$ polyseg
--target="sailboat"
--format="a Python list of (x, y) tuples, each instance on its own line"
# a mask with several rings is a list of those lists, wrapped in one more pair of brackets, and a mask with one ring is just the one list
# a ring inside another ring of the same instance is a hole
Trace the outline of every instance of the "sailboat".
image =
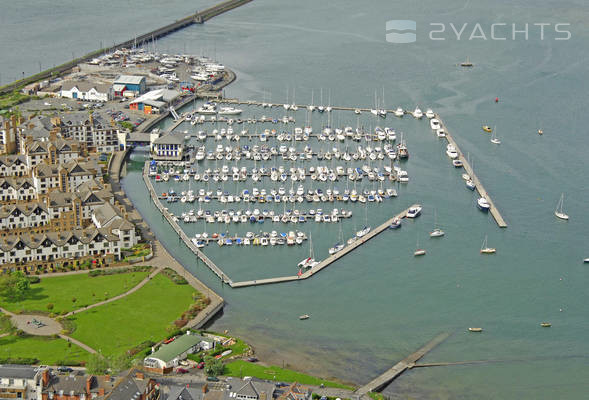
[(468, 56), (467, 56), (465, 61), (461, 62), (460, 65), (460, 66), (465, 67), (473, 67), (473, 63), (471, 62), (470, 61)]
[(501, 141), (497, 138), (496, 131), (496, 127), (494, 127), (492, 134), (491, 140), (490, 138), (491, 143), (496, 144), (501, 144)]
[(309, 240), (310, 244), (309, 248), (310, 252), (309, 257), (305, 259), (298, 263), (297, 267), (300, 268), (311, 268), (317, 265), (319, 263), (314, 259), (313, 248), (312, 239), (312, 235), (310, 232), (309, 236)]
[(563, 212), (564, 192), (563, 194), (562, 192), (561, 197), (557, 205), (555, 212), (555, 216), (560, 219), (567, 220), (569, 219), (569, 216), (565, 213)]
[(480, 251), (481, 254), (491, 254), (496, 253), (496, 250), (497, 249), (488, 247), (487, 242), (487, 235), (485, 235), (485, 238)]
[(434, 212), (434, 228), (432, 232), (430, 233), (430, 237), (440, 237), (445, 235), (445, 232), (437, 226), (437, 213), (435, 209)]
[(334, 246), (329, 249), (329, 254), (332, 255), (340, 251), (345, 247), (343, 237), (342, 224), (339, 224), (339, 233), (338, 242)]
[(417, 239), (417, 243), (416, 247), (418, 248), (414, 251), (414, 256), (421, 256), (426, 254), (426, 251), (423, 249), (419, 248), (419, 238)]

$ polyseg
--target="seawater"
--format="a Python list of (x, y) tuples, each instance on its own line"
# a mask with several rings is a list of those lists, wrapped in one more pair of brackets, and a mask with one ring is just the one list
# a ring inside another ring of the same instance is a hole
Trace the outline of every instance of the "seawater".
[[(263, 358), (279, 365), (283, 362), (306, 371), (358, 383), (366, 382), (444, 330), (454, 334), (421, 361), (426, 362), (493, 360), (497, 363), (415, 369), (403, 375), (384, 391), (393, 398), (575, 399), (585, 397), (589, 380), (587, 332), (588, 270), (581, 260), (589, 255), (587, 197), (589, 190), (586, 157), (588, 140), (584, 122), (587, 45), (587, 5), (577, 1), (532, 3), (524, 0), (489, 4), (481, 1), (404, 3), (374, 2), (361, 8), (357, 2), (318, 3), (307, 1), (293, 3), (258, 0), (199, 26), (187, 28), (157, 42), (160, 49), (211, 54), (237, 72), (238, 80), (225, 89), (226, 96), (282, 103), (291, 101), (295, 89), (297, 103), (318, 102), (322, 87), (324, 104), (342, 105), (371, 107), (384, 88), (386, 108), (431, 108), (439, 112), (510, 226), (503, 230), (474, 207), (475, 195), (465, 189), (459, 171), (450, 166), (442, 142), (433, 137), (426, 121), (388, 117), (379, 124), (403, 131), (412, 157), (404, 165), (412, 180), (398, 189), (399, 197), (374, 206), (353, 208), (354, 217), (341, 225), (346, 237), (367, 220), (373, 226), (412, 203), (422, 203), (425, 213), (415, 221), (406, 221), (399, 231), (385, 232), (307, 281), (235, 290), (226, 287), (184, 247), (150, 202), (139, 174), (146, 153), (133, 153), (122, 185), (163, 243), (189, 270), (228, 300), (223, 314), (211, 327), (245, 337)], [(307, 244), (299, 248), (245, 249), (207, 247), (205, 252), (237, 279), (297, 273), (295, 264), (309, 253)], [(485, 29), (495, 22), (522, 24), (538, 22), (570, 22), (570, 41), (540, 40), (530, 32), (529, 40), (460, 40), (430, 41), (425, 28), (434, 23), (468, 24), (467, 36), (477, 22)], [(385, 42), (385, 22), (393, 18), (417, 21), (417, 41), (411, 45)], [(339, 226), (309, 223), (296, 228), (312, 232), (316, 256), (322, 259), (338, 237)], [(179, 16), (195, 6), (179, 0), (175, 7), (153, 2), (143, 15), (156, 27), (160, 13)], [(128, 11), (138, 4), (130, 1), (119, 14), (127, 25), (112, 36), (121, 40), (148, 26)], [(67, 60), (69, 52), (55, 43), (64, 32), (43, 38), (45, 48)], [(563, 191), (570, 222), (558, 221), (552, 213)], [(485, 124), (495, 126), (503, 144), (494, 147), (480, 128)], [(334, 113), (335, 124), (356, 126), (357, 118), (351, 113)], [(436, 241), (427, 237), (434, 224), (434, 210), (446, 236)], [(478, 253), (485, 234), (498, 254), (486, 257)], [(418, 241), (429, 253), (421, 259), (412, 257)], [(14, 56), (18, 67), (27, 68), (35, 59)], [(456, 66), (468, 56), (476, 66), (470, 70)], [(247, 110), (251, 114), (283, 115), (283, 111)], [(466, 332), (471, 325), (486, 329), (480, 336)], [(319, 115), (312, 116), (315, 130), (325, 123)], [(266, 223), (257, 229), (287, 229)], [(540, 329), (541, 321), (551, 321), (552, 328)], [(302, 125), (305, 113), (297, 112), (297, 125)], [(38, 37), (42, 29), (33, 23), (30, 28)], [(308, 321), (297, 320), (303, 312), (312, 316)], [(361, 123), (370, 126), (370, 118), (363, 114)], [(80, 52), (96, 47), (87, 41)], [(192, 234), (203, 225), (185, 227)], [(81, 13), (78, 6), (63, 13)], [(196, 129), (182, 124), (180, 131)], [(91, 3), (81, 3), (87, 13)]]

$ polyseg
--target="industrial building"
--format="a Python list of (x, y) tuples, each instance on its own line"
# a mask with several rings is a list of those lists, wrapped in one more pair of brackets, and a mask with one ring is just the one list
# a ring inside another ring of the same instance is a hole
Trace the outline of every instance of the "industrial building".
[(135, 97), (145, 93), (146, 89), (146, 78), (143, 76), (125, 75), (121, 75), (116, 78), (112, 87), (114, 97)]

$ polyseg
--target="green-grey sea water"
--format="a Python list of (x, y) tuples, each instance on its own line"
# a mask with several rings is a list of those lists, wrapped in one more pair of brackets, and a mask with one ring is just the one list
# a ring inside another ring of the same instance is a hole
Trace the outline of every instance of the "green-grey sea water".
[[(414, 202), (422, 203), (425, 211), (418, 220), (405, 222), (400, 230), (383, 233), (308, 281), (235, 290), (223, 286), (181, 243), (150, 202), (139, 173), (146, 153), (133, 152), (123, 185), (162, 243), (193, 273), (228, 301), (223, 314), (213, 325), (214, 330), (227, 329), (252, 343), (262, 358), (280, 365), (284, 361), (305, 371), (364, 384), (443, 330), (454, 333), (450, 338), (423, 359), (423, 363), (494, 359), (497, 363), (415, 369), (403, 375), (384, 391), (393, 398), (575, 399), (586, 397), (589, 375), (587, 267), (581, 259), (589, 257), (587, 151), (586, 110), (587, 6), (581, 1), (505, 2), (460, 1), (407, 3), (401, 2), (276, 2), (259, 0), (198, 26), (187, 28), (157, 42), (160, 50), (214, 55), (237, 73), (238, 80), (225, 89), (226, 96), (283, 103), (296, 92), (296, 103), (318, 102), (322, 87), (324, 103), (351, 106), (373, 106), (375, 90), (389, 108), (431, 107), (439, 112), (510, 226), (503, 230), (473, 206), (475, 199), (444, 154), (444, 145), (433, 136), (426, 121), (389, 118), (378, 123), (403, 131), (412, 157), (404, 165), (412, 180), (405, 186), (396, 186), (400, 196), (369, 207), (341, 205), (354, 211), (354, 217), (341, 225), (346, 237), (367, 221), (373, 226)], [(236, 280), (297, 273), (295, 264), (308, 254), (308, 243), (301, 248), (205, 248), (205, 252)], [(177, 17), (195, 8), (190, 2), (151, 3), (144, 7), (132, 1), (120, 3), (120, 15), (112, 20), (106, 13), (100, 20), (113, 25), (108, 40), (123, 39), (158, 25), (157, 15)], [(528, 40), (455, 40), (448, 24), (467, 24), (466, 36), (478, 22), (489, 38), (491, 23), (530, 24)], [(417, 21), (417, 43), (400, 45), (385, 42), (385, 22), (391, 18)], [(322, 259), (338, 237), (339, 226), (308, 223), (295, 228), (312, 233), (316, 256)], [(533, 22), (570, 23), (571, 40), (556, 41), (552, 30), (541, 41), (532, 27)], [(56, 42), (66, 33), (58, 30), (42, 39), (56, 63), (71, 56)], [(14, 66), (2, 70), (3, 76), (36, 63), (28, 53), (11, 57)], [(429, 23), (446, 23), (446, 41), (432, 41), (427, 38)], [(552, 213), (561, 194), (565, 192), (565, 211), (572, 217), (568, 222), (558, 221)], [(494, 147), (480, 129), (483, 124), (495, 126), (503, 144)], [(81, 32), (76, 51), (85, 52), (100, 35)], [(436, 241), (427, 237), (434, 224), (434, 209), (447, 236)], [(334, 113), (334, 124), (356, 126), (358, 120), (350, 113)], [(34, 49), (43, 27), (29, 24), (30, 37), (20, 39)], [(498, 253), (485, 258), (478, 253), (485, 234)], [(80, 2), (62, 13), (83, 14), (92, 9), (90, 2)], [(283, 110), (248, 109), (248, 114), (284, 115)], [(418, 242), (429, 253), (419, 260), (412, 256)], [(267, 223), (255, 227), (267, 231), (293, 229)], [(468, 56), (476, 67), (466, 70), (455, 66)], [(485, 327), (481, 336), (467, 333), (469, 326)], [(190, 235), (202, 229), (203, 223), (185, 226)], [(314, 129), (320, 129), (325, 117), (313, 116)], [(246, 231), (254, 228), (228, 226), (217, 230)], [(364, 114), (359, 122), (367, 126), (377, 123)], [(180, 184), (158, 185), (162, 192), (173, 186), (186, 191)], [(16, 15), (28, 13), (14, 5), (8, 8)], [(551, 321), (552, 329), (540, 329), (541, 321)], [(297, 111), (297, 125), (302, 125), (305, 113)], [(302, 313), (312, 315), (306, 322), (297, 320)], [(182, 124), (180, 131), (196, 129)], [(98, 26), (87, 29), (103, 33)], [(232, 182), (225, 190), (237, 189)], [(50, 9), (54, 3), (38, 5)], [(2, 46), (11, 49), (4, 38)]]

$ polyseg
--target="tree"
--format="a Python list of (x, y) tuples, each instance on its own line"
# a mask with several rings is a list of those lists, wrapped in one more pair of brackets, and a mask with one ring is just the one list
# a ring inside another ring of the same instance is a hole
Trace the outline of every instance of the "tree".
[(30, 282), (26, 276), (22, 271), (15, 271), (9, 274), (0, 276), (0, 296), (4, 297), (9, 300), (18, 300), (23, 299), (30, 287)]
[(205, 357), (205, 373), (210, 376), (215, 376), (222, 375), (224, 370), (224, 365), (221, 360), (210, 356), (206, 356), (208, 357)]
[(127, 369), (131, 366), (131, 357), (125, 354), (121, 354), (117, 356), (113, 356), (110, 360), (110, 366), (113, 373), (118, 374), (118, 373)]
[(88, 358), (86, 364), (86, 370), (88, 374), (103, 375), (108, 372), (109, 366), (108, 360), (100, 354), (91, 354)]

